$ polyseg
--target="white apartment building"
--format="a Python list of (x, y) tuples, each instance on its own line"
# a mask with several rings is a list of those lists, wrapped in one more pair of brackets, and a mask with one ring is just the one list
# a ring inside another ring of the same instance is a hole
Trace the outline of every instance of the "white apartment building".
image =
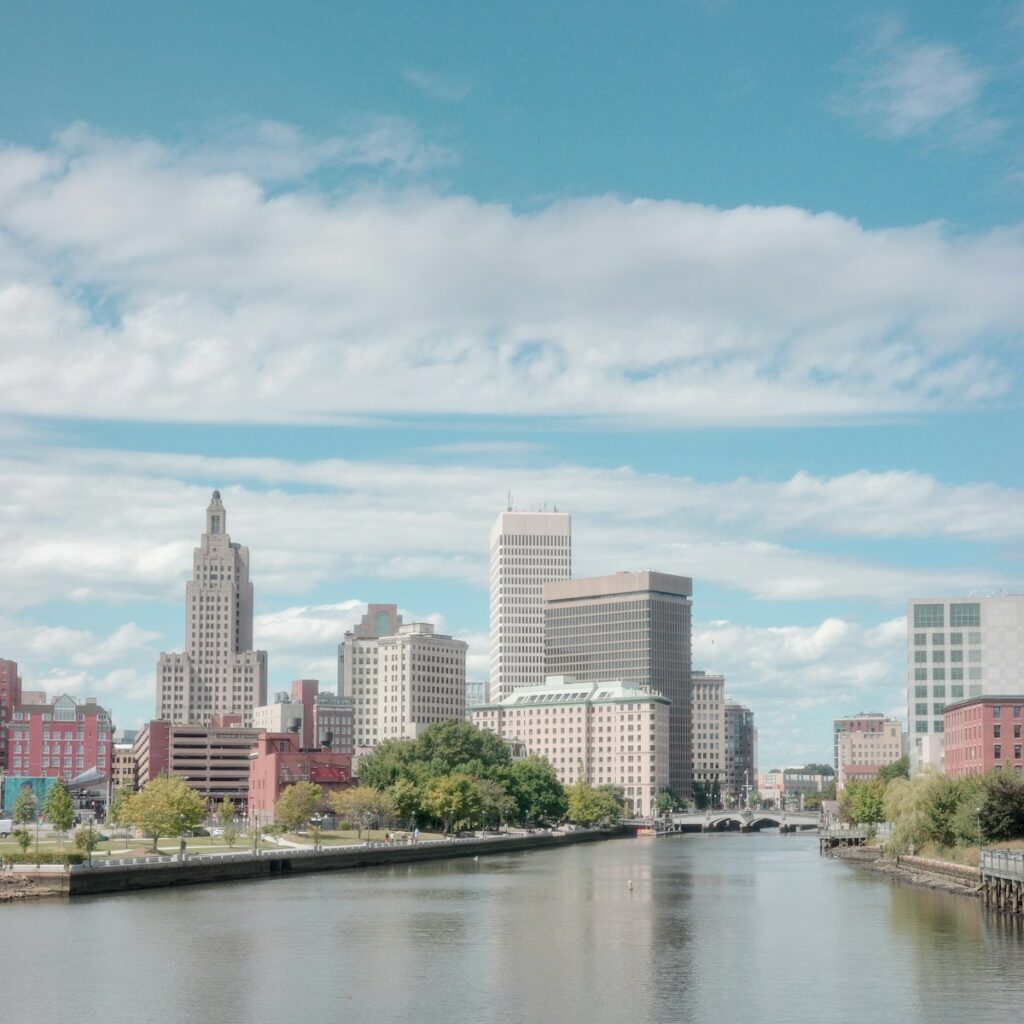
[(693, 670), (692, 675), (692, 751), (693, 779), (706, 785), (719, 784), (720, 790), (724, 779), (725, 698), (724, 693), (725, 675)]
[(669, 700), (636, 684), (619, 681), (586, 682), (565, 676), (549, 676), (542, 686), (519, 688), (501, 700), (470, 709), (471, 722), (508, 740), (524, 743), (529, 753), (544, 757), (552, 763), (562, 784), (573, 785), (582, 773), (585, 781), (594, 786), (608, 783), (622, 786), (635, 813), (650, 814), (658, 793), (669, 784)]
[(908, 601), (907, 620), (908, 676), (908, 732), (912, 770), (927, 764), (942, 767), (943, 747), (943, 711), (946, 704), (970, 697), (993, 695), (1024, 695), (1024, 594), (987, 597), (951, 598), (919, 598)]
[(465, 718), (467, 643), (435, 632), (432, 623), (409, 623), (400, 627), (397, 635), (378, 639), (378, 692), (376, 742), (400, 738), (416, 738), (425, 726), (439, 722)]
[(844, 728), (836, 731), (838, 746), (837, 782), (837, 793), (842, 790), (849, 779), (875, 778), (881, 768), (900, 759), (906, 751), (906, 735), (899, 720), (878, 715), (852, 716), (843, 720)]
[(542, 586), (547, 582), (571, 579), (571, 517), (567, 512), (522, 512), (508, 510), (501, 512), (490, 531), (490, 698), (499, 701), (518, 687), (542, 684), (545, 676)]
[(206, 529), (194, 554), (192, 579), (186, 585), (186, 650), (182, 653), (162, 653), (157, 668), (156, 719), (177, 724), (209, 724), (213, 715), (240, 714), (246, 726), (251, 723), (253, 708), (266, 703), (267, 652), (253, 650), (253, 586), (249, 579), (249, 550), (231, 541), (227, 532), (226, 513), (219, 491), (214, 491), (206, 513)]

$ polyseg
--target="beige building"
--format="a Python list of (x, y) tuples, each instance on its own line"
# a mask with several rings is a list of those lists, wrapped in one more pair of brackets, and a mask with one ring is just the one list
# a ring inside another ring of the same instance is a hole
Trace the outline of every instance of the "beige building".
[(669, 786), (669, 700), (637, 684), (620, 681), (589, 682), (561, 676), (550, 676), (542, 686), (518, 688), (502, 700), (470, 709), (470, 721), (512, 742), (524, 743), (529, 752), (549, 759), (563, 784), (572, 785), (582, 772), (585, 781), (594, 786), (608, 783), (622, 786), (627, 800), (635, 813), (650, 814), (658, 792)]
[(253, 710), (252, 722), (253, 728), (262, 732), (277, 733), (296, 732), (302, 737), (304, 717), (304, 705), (299, 701), (291, 700), (289, 694), (283, 692), (278, 694), (274, 704), (259, 706)]
[(138, 788), (137, 777), (137, 764), (133, 746), (129, 744), (114, 744), (111, 768), (111, 782), (113, 790), (122, 789), (134, 791)]
[(338, 651), (339, 694), (352, 700), (353, 742), (355, 748), (370, 748), (377, 743), (378, 718), (378, 642), (381, 637), (396, 635), (403, 622), (395, 604), (371, 604), (358, 625), (346, 633)]
[(162, 653), (157, 668), (156, 718), (178, 724), (208, 724), (214, 715), (239, 714), (248, 725), (254, 707), (266, 704), (267, 653), (253, 650), (253, 586), (249, 579), (249, 550), (231, 542), (226, 527), (226, 513), (219, 491), (214, 491), (206, 516), (206, 529), (194, 553), (193, 578), (186, 584), (186, 650), (182, 653)]
[(837, 744), (837, 793), (842, 790), (849, 778), (854, 775), (860, 779), (876, 776), (881, 768), (898, 760), (907, 752), (907, 738), (898, 719), (869, 714), (841, 719), (844, 728), (835, 732)]
[(549, 581), (568, 580), (571, 576), (571, 517), (567, 512), (521, 512), (509, 510), (500, 513), (492, 528), (490, 538), (490, 698), (498, 701), (520, 686), (543, 684), (545, 674), (544, 627), (542, 586)]
[(398, 634), (378, 639), (378, 692), (376, 742), (399, 738), (416, 738), (425, 726), (438, 722), (462, 719), (465, 713), (467, 643), (442, 634), (437, 634), (430, 623), (410, 623), (399, 627)]
[(669, 786), (680, 796), (690, 796), (692, 772), (691, 669), (691, 579), (661, 572), (639, 571), (592, 578), (546, 583), (543, 588), (545, 664), (547, 675), (569, 675), (584, 681), (621, 681), (643, 686), (671, 701), (670, 716)]
[(724, 779), (725, 739), (725, 718), (724, 675), (694, 670), (692, 674), (692, 749), (693, 780), (712, 788), (717, 782), (720, 793)]

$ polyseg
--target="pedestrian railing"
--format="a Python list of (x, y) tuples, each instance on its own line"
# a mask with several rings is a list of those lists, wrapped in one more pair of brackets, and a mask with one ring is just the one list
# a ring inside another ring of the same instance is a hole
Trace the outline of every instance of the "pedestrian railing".
[(1024, 852), (1001, 850), (982, 850), (980, 861), (982, 873), (994, 875), (1001, 877), (1024, 880)]

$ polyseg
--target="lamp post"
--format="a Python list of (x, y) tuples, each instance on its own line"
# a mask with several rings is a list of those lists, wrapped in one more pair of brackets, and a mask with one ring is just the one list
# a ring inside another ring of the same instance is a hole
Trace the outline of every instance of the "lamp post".
[(89, 831), (88, 854), (88, 866), (92, 867), (93, 837), (93, 818), (90, 816), (89, 823)]
[(183, 813), (179, 815), (179, 853), (182, 860), (184, 860), (186, 845), (184, 834), (184, 824), (185, 816)]
[(983, 839), (982, 838), (982, 830), (980, 817), (981, 809), (979, 806), (976, 810), (976, 815), (978, 831), (978, 866), (980, 871), (981, 867)]

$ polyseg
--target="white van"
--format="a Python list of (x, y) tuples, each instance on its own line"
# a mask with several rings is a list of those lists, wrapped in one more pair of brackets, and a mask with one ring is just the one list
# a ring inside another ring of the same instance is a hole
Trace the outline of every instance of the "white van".
[(13, 823), (12, 819), (0, 819), (0, 837), (7, 838), (11, 833), (13, 829)]

